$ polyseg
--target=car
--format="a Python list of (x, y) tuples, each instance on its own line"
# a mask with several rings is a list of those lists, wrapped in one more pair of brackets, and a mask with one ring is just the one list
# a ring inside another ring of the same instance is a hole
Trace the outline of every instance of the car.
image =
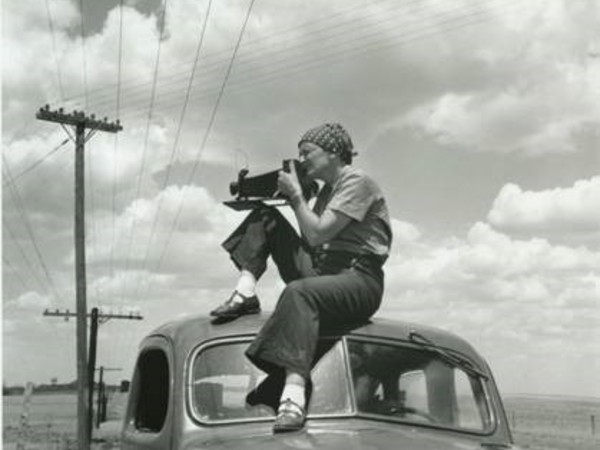
[(242, 317), (228, 324), (214, 325), (209, 317), (191, 317), (165, 324), (142, 340), (134, 371), (121, 436), (121, 450), (280, 449), (385, 449), (424, 450), (515, 449), (501, 398), (489, 366), (468, 342), (448, 331), (416, 324), (379, 318), (350, 330), (323, 332), (311, 376), (313, 388), (305, 426), (301, 431), (273, 434), (274, 410), (264, 405), (250, 405), (245, 397), (266, 378), (266, 374), (251, 364), (243, 353), (265, 322), (267, 314)]

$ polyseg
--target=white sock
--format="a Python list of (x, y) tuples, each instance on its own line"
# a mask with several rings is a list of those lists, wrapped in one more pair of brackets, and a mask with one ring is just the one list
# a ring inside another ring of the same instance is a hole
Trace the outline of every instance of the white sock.
[[(253, 274), (246, 270), (242, 270), (235, 289), (242, 295), (246, 297), (251, 297), (255, 295), (255, 290), (257, 281)], [(239, 296), (235, 296), (233, 301), (240, 302), (243, 300)]]
[(286, 383), (281, 396), (280, 403), (282, 403), (287, 399), (291, 400), (302, 408), (305, 409), (305, 387), (297, 384), (291, 383)]

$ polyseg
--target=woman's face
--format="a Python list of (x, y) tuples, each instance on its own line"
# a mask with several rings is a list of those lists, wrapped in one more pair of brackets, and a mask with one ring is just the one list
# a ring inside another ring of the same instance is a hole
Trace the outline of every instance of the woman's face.
[(299, 147), (299, 158), (308, 176), (312, 179), (321, 179), (323, 172), (330, 168), (334, 155), (331, 153), (324, 150), (319, 146), (310, 142), (302, 142)]

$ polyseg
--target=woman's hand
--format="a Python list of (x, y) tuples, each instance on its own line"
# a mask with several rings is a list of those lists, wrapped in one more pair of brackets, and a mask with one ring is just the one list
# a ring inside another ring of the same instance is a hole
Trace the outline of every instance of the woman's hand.
[(295, 169), (294, 164), (289, 164), (290, 172), (279, 171), (278, 180), (278, 191), (286, 197), (291, 200), (293, 200), (299, 197), (302, 198), (302, 189)]
[(330, 240), (351, 221), (350, 217), (341, 213), (327, 209), (319, 216), (312, 211), (303, 197), (302, 190), (293, 164), (290, 164), (290, 174), (283, 171), (279, 171), (278, 184), (278, 188), (279, 192), (287, 197), (297, 218), (299, 227), (310, 245), (320, 245)]

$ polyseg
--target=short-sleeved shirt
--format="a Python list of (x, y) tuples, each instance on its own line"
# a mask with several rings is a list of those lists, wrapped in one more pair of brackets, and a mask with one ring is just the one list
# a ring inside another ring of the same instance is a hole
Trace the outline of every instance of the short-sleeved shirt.
[(319, 216), (327, 209), (346, 215), (353, 220), (329, 241), (322, 245), (323, 249), (335, 251), (346, 251), (358, 254), (373, 254), (384, 257), (389, 255), (392, 237), (389, 215), (385, 199), (378, 185), (361, 170), (348, 166), (344, 166), (340, 176), (332, 186), (326, 185), (319, 192), (313, 211)]

